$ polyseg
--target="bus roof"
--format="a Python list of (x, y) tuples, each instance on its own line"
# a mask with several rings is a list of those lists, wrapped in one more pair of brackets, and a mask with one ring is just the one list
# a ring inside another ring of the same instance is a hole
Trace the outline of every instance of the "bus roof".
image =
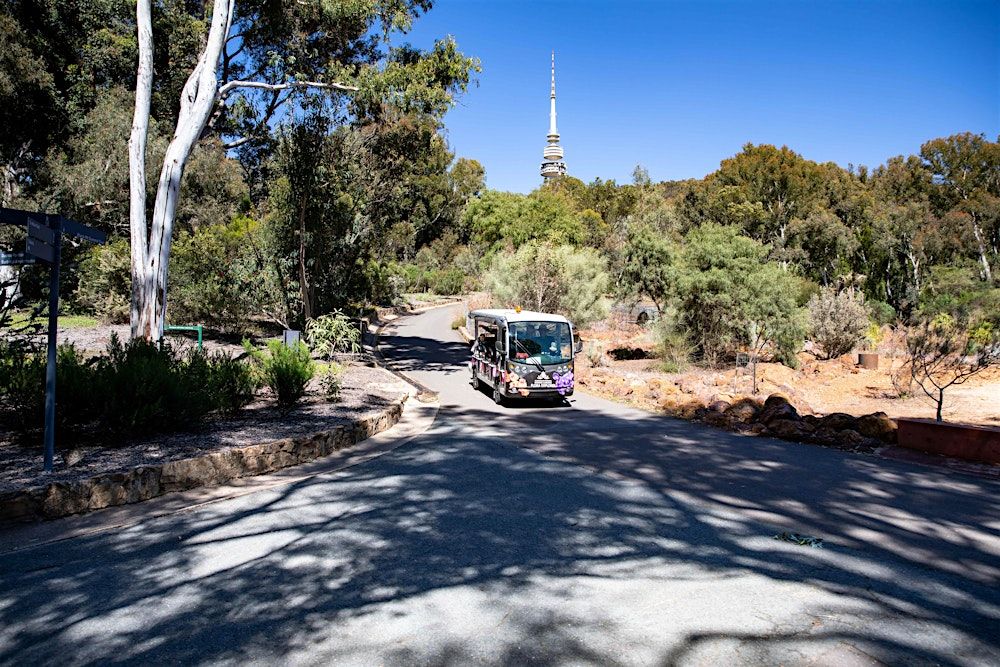
[(538, 322), (569, 323), (565, 317), (556, 314), (527, 311), (516, 311), (512, 309), (483, 309), (470, 312), (468, 317), (482, 317), (506, 321), (507, 322)]

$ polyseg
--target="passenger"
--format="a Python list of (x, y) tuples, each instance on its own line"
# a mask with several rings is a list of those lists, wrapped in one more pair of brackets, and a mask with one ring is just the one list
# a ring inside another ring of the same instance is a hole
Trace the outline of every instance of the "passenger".
[(496, 336), (490, 336), (485, 339), (485, 344), (484, 353), (487, 360), (491, 363), (495, 362), (496, 356)]

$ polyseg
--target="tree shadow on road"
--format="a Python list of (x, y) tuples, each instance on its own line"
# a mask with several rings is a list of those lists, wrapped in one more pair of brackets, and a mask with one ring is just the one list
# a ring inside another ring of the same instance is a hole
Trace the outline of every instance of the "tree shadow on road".
[[(753, 655), (778, 656), (813, 646), (821, 653), (856, 646), (877, 660), (960, 664), (995, 660), (998, 654), (997, 483), (949, 476), (929, 470), (823, 449), (818, 462), (803, 445), (740, 437), (658, 417), (636, 418), (569, 411), (521, 412), (516, 417), (454, 407), (444, 410), (432, 430), (396, 452), (360, 467), (106, 533), (6, 555), (0, 573), (0, 664), (40, 662), (117, 663), (284, 661), (427, 664), (677, 663), (721, 655), (753, 662)], [(771, 540), (783, 528), (813, 533), (829, 541), (826, 549), (809, 549)], [(699, 595), (721, 600), (705, 614), (693, 614)], [(665, 608), (629, 606), (639, 599)]]

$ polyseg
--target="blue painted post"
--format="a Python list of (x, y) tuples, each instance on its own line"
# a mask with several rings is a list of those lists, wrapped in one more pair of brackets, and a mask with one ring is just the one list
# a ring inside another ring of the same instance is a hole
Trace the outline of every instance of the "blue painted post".
[(56, 389), (56, 359), (59, 294), (59, 283), (62, 229), (61, 216), (47, 216), (50, 228), (55, 232), (54, 249), (54, 256), (50, 266), (50, 284), (47, 358), (44, 437), (44, 472), (52, 472), (54, 457)]

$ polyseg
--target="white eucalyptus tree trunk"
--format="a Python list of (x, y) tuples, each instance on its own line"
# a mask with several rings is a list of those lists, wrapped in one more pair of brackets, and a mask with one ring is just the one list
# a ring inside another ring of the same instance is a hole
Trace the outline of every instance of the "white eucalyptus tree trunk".
[(292, 88), (322, 88), (357, 92), (357, 87), (336, 83), (305, 81), (289, 81), (276, 83), (248, 80), (230, 81), (219, 88), (218, 70), (232, 22), (237, 0), (213, 0), (212, 21), (204, 48), (182, 91), (176, 128), (165, 155), (157, 187), (152, 219), (148, 225), (145, 209), (145, 154), (153, 71), (152, 58), (151, 0), (137, 0), (137, 15), (139, 58), (135, 109), (130, 144), (130, 220), (132, 252), (131, 336), (155, 340), (162, 338), (167, 304), (168, 263), (181, 181), (186, 164), (213, 111), (230, 93), (241, 87), (277, 91)]
[[(149, 0), (139, 0), (137, 7), (140, 53), (135, 114), (130, 145), (130, 221), (132, 246), (133, 294), (131, 312), (132, 336), (156, 340), (162, 338), (166, 306), (168, 263), (180, 185), (186, 163), (215, 105), (218, 91), (217, 68), (232, 18), (235, 0), (214, 0), (211, 26), (205, 47), (183, 89), (176, 130), (166, 152), (158, 183), (151, 224), (147, 232), (145, 209), (145, 171), (144, 166), (145, 138), (150, 114), (149, 93), (152, 79), (152, 37), (150, 28), (145, 45), (143, 38), (144, 27), (149, 28)], [(144, 80), (144, 61), (149, 65), (148, 74)]]
[(146, 176), (145, 163), (153, 74), (153, 48), (151, 14), (151, 0), (137, 0), (137, 32), (139, 52), (134, 112), (129, 144), (131, 273), (132, 277), (131, 306), (130, 317), (132, 338), (139, 336), (139, 313), (142, 308), (144, 294), (142, 277), (146, 261), (147, 239), (147, 225), (145, 208), (146, 194)]

